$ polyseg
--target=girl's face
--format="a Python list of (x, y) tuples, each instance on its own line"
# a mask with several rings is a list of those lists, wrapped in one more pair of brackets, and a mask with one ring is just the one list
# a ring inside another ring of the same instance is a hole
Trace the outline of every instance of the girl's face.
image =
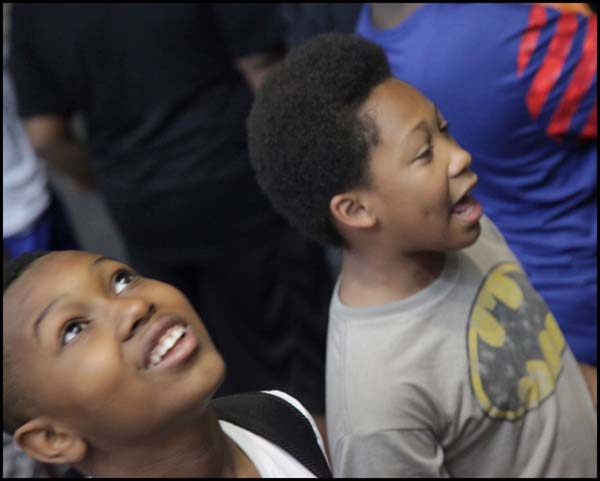
[(22, 370), (19, 375), (26, 376), (25, 385), (35, 396), (38, 414), (65, 423), (91, 442), (108, 443), (113, 446), (139, 440), (189, 413), (201, 411), (222, 382), (225, 370), (223, 361), (198, 315), (181, 292), (168, 284), (142, 277), (122, 263), (106, 257), (78, 251), (60, 251), (40, 258), (11, 285), (4, 296), (5, 341)]

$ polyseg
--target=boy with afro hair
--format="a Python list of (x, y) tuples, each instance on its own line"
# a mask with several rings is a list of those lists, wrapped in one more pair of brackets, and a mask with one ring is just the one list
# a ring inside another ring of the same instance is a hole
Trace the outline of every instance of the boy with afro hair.
[(182, 292), (169, 284), (140, 276), (128, 266), (109, 257), (78, 251), (27, 252), (4, 265), (3, 317), (3, 428), (28, 455), (42, 463), (72, 466), (66, 477), (234, 477), (331, 477), (321, 437), (308, 411), (294, 398), (280, 391), (254, 392), (211, 399), (225, 378), (225, 364), (196, 311)]
[(496, 477), (597, 476), (596, 413), (589, 390), (554, 318), (499, 233), (470, 193), (478, 180), (470, 168), (472, 157), (454, 141), (442, 113), (416, 89), (392, 76), (384, 52), (373, 43), (351, 35), (325, 33), (301, 46), (270, 74), (258, 93), (248, 122), (251, 157), (259, 183), (277, 210), (302, 233), (323, 243), (341, 247), (343, 256), (340, 275), (331, 300), (327, 353), (326, 412), (330, 453), (335, 476), (394, 477)]

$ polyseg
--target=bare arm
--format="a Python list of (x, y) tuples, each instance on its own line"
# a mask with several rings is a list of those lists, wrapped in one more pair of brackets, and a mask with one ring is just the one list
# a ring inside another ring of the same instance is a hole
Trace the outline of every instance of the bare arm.
[(49, 163), (51, 167), (71, 178), (80, 189), (91, 189), (95, 186), (94, 178), (86, 148), (76, 138), (71, 131), (67, 118), (59, 115), (37, 115), (25, 119), (23, 123), (27, 134), (36, 152)]
[(272, 50), (271, 51), (261, 52), (249, 55), (236, 59), (236, 65), (243, 75), (254, 92), (256, 91), (262, 82), (266, 74), (284, 58), (284, 50)]
[(423, 3), (371, 3), (371, 20), (376, 27), (382, 29), (387, 29), (395, 27), (411, 14), (414, 11), (423, 5)]

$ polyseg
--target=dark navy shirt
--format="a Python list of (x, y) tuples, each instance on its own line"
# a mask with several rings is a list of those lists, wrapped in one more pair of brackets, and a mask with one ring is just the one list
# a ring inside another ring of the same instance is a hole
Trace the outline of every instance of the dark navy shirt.
[(269, 230), (282, 222), (256, 184), (249, 160), (245, 122), (253, 100), (252, 92), (235, 65), (235, 59), (284, 45), (284, 26), (275, 5), (211, 4), (204, 3), (156, 4), (15, 4), (12, 12), (10, 65), (18, 94), (20, 116), (25, 118), (41, 114), (68, 114), (81, 111), (86, 121), (91, 158), (105, 199), (130, 248), (151, 257), (190, 258), (215, 255), (228, 246), (243, 246), (251, 239), (264, 239)]

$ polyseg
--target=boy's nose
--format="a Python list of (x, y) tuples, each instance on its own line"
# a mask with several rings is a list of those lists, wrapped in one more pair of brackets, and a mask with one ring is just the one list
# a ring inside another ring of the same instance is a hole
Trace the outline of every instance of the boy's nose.
[(451, 156), (448, 168), (448, 173), (450, 177), (455, 177), (459, 175), (466, 170), (468, 170), (472, 162), (472, 158), (470, 153), (456, 144), (451, 152)]

